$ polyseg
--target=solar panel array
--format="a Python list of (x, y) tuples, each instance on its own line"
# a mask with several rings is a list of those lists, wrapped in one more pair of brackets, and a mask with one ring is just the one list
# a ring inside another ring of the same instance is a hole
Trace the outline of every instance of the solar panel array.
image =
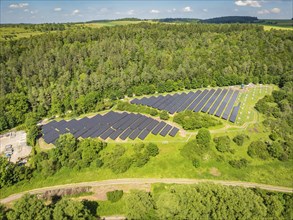
[(136, 138), (143, 140), (151, 133), (156, 135), (159, 134), (162, 136), (166, 136), (168, 134), (173, 137), (178, 133), (179, 129), (168, 124), (162, 121), (160, 122), (154, 119), (140, 114), (128, 113), (125, 112), (121, 113), (111, 111), (103, 115), (96, 115), (90, 119), (86, 117), (79, 120), (74, 119), (69, 121), (62, 120), (58, 122), (56, 121), (52, 121), (42, 127), (42, 131), (45, 142), (49, 144), (54, 143), (58, 139), (61, 134), (69, 133), (73, 134), (76, 139), (80, 137), (85, 138), (91, 137), (92, 138), (99, 137), (104, 140), (108, 138), (115, 140), (118, 138), (125, 140), (127, 137), (133, 140)]
[[(181, 94), (177, 93), (172, 95), (169, 94), (165, 96), (160, 95), (156, 97), (152, 96), (147, 98), (145, 97), (141, 99), (136, 98), (131, 101), (130, 104), (144, 105), (161, 110), (165, 110), (172, 114), (176, 112), (181, 112), (186, 110), (190, 110), (196, 112), (202, 112), (206, 113), (220, 117), (225, 120), (228, 120), (234, 123), (236, 119), (239, 110), (234, 110), (234, 105), (236, 101), (240, 91), (229, 89), (216, 89), (218, 90), (213, 89), (209, 90), (206, 89), (202, 91), (198, 89), (196, 92), (182, 93)], [(233, 118), (235, 117), (235, 119), (231, 121), (231, 117)], [(232, 115), (232, 111), (236, 115)]]

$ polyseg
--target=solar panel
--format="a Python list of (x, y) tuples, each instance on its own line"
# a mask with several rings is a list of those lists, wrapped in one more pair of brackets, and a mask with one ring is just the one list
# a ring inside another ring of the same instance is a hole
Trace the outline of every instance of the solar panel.
[(145, 129), (147, 126), (149, 124), (154, 120), (150, 118), (147, 118), (145, 121), (138, 126), (138, 129), (141, 130)]
[(138, 104), (138, 99), (136, 98), (132, 100), (129, 102), (132, 104)]
[(121, 134), (123, 135), (120, 135), (120, 139), (125, 140), (133, 131), (133, 130), (129, 128), (128, 127), (124, 133)]
[(168, 95), (165, 96), (165, 97), (158, 107), (157, 107), (159, 110), (163, 110), (164, 109), (166, 104), (165, 103), (170, 99), (172, 99), (172, 96), (168, 94)]
[(199, 112), (204, 105), (209, 99), (215, 91), (214, 89), (211, 89), (207, 94), (199, 103), (193, 111), (195, 112)]
[(179, 129), (175, 127), (172, 127), (174, 128), (170, 131), (169, 135), (173, 137), (178, 133)]
[(231, 91), (230, 89), (229, 91), (225, 98), (218, 109), (215, 115), (215, 116), (220, 117), (226, 106), (226, 105), (228, 102), (230, 98), (233, 93), (232, 89)]
[(182, 93), (176, 101), (172, 103), (172, 104), (168, 110), (170, 114), (174, 114), (179, 107), (185, 102), (187, 98), (189, 98), (190, 95), (191, 97), (191, 92), (187, 94), (186, 93)]
[(148, 101), (147, 106), (151, 106), (150, 107), (157, 101), (157, 98), (153, 96), (151, 96)]
[(180, 95), (176, 93), (176, 94), (173, 95), (171, 99), (168, 100), (165, 104), (164, 110), (169, 111), (169, 109), (173, 107), (174, 103), (177, 103), (175, 102), (179, 99), (177, 98), (180, 98)]
[(236, 105), (233, 109), (230, 117), (229, 120), (230, 121), (234, 123), (236, 120), (240, 107), (240, 102), (237, 107)]
[(166, 123), (162, 121), (152, 130), (152, 134), (157, 135), (163, 128), (164, 126), (165, 128)]
[(106, 140), (114, 131), (115, 133), (115, 130), (111, 128), (110, 128), (100, 136), (103, 140)]
[(159, 98), (158, 99), (157, 102), (151, 107), (156, 108), (160, 105), (165, 101), (165, 97), (161, 95), (157, 97)]
[(150, 132), (149, 130), (143, 130), (139, 135), (138, 137), (139, 139), (144, 140), (146, 137)]
[(160, 135), (165, 137), (171, 129), (173, 127), (170, 125), (168, 123), (160, 133)]
[(197, 93), (190, 92), (190, 94), (189, 92), (185, 99), (175, 111), (176, 112), (181, 112), (185, 110), (190, 104), (200, 93), (200, 91), (195, 92)]
[(117, 139), (119, 135), (123, 133), (125, 131), (123, 130), (117, 129), (119, 130), (117, 130), (110, 135), (110, 138), (113, 140)]
[(130, 128), (133, 130), (137, 128), (140, 124), (144, 122), (147, 118), (146, 116), (140, 115), (140, 118), (139, 116), (138, 121), (137, 119), (134, 123), (130, 125)]
[(145, 129), (150, 131), (154, 129), (159, 123), (157, 120), (154, 120), (146, 127), (147, 128)]
[(140, 114), (134, 115), (136, 114), (132, 114), (132, 117), (127, 121), (120, 126), (119, 129), (124, 130), (137, 121), (141, 116)]
[(170, 114), (170, 112), (174, 107), (174, 106), (178, 104), (178, 102), (179, 102), (187, 95), (184, 93), (180, 94), (176, 94), (176, 98), (170, 103), (168, 104), (170, 105), (166, 106), (165, 110), (169, 112)]
[(193, 110), (202, 99), (208, 92), (208, 90), (204, 90), (191, 104), (187, 109), (188, 110)]
[(218, 96), (222, 90), (221, 89), (217, 89), (217, 90), (209, 100), (206, 105), (205, 105), (201, 111), (203, 112), (207, 112), (208, 111), (210, 107)]
[(239, 92), (240, 91), (235, 91), (234, 94), (233, 94), (231, 99), (227, 105), (227, 106), (222, 116), (223, 119), (227, 120), (230, 114), (234, 104), (238, 96)]
[(51, 144), (49, 143), (54, 143), (56, 140), (57, 139), (59, 138), (59, 133), (57, 131), (53, 130), (51, 132), (44, 135), (43, 138), (46, 143)]
[(140, 134), (141, 130), (139, 130), (138, 128), (134, 130), (129, 136), (129, 138), (133, 140)]
[(97, 130), (88, 137), (95, 138), (93, 137), (98, 137), (102, 134), (108, 129), (109, 129), (109, 126), (107, 125), (102, 125), (97, 129), (99, 130)]
[(208, 113), (213, 115), (216, 110), (221, 102), (222, 102), (223, 98), (226, 94), (228, 91), (227, 89), (224, 89), (216, 100), (215, 102), (210, 109)]

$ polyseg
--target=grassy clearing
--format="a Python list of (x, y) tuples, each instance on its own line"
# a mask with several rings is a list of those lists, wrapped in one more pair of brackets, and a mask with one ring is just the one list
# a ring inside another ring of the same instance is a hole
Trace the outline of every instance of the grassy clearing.
[(1, 27), (0, 30), (0, 40), (5, 40), (10, 38), (13, 39), (17, 39), (21, 38), (34, 36), (36, 35), (43, 34), (43, 32), (35, 31), (29, 30), (31, 29), (27, 29), (20, 27)]
[(111, 21), (107, 22), (103, 22), (89, 23), (75, 24), (78, 26), (82, 26), (94, 28), (98, 28), (105, 27), (105, 26), (110, 27), (119, 25), (123, 25), (136, 24), (143, 22), (141, 21)]
[(113, 203), (110, 201), (98, 201), (98, 207), (97, 212), (98, 216), (109, 216), (116, 215), (114, 216), (121, 215), (123, 216), (125, 212), (125, 197), (123, 197), (118, 201)]
[(263, 25), (265, 31), (276, 30), (288, 30), (292, 31), (293, 29), (292, 25), (290, 28), (290, 26), (286, 27), (275, 26), (269, 25), (268, 25)]

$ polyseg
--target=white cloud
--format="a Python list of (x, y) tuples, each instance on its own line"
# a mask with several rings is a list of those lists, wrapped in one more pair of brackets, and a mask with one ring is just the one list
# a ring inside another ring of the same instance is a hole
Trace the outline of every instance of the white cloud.
[(189, 6), (188, 6), (184, 8), (183, 11), (184, 12), (192, 12), (192, 8)]
[(24, 12), (29, 12), (29, 9), (25, 9)]
[(208, 12), (208, 9), (203, 9), (204, 12)]
[(9, 5), (9, 8), (15, 9), (20, 8), (24, 8), (30, 5), (27, 3), (20, 3), (18, 4), (13, 4)]
[(150, 11), (150, 13), (155, 14), (161, 13), (159, 12), (161, 11), (154, 9), (153, 9)]
[(62, 11), (62, 8), (54, 8), (54, 11), (59, 12), (57, 11)]
[(36, 10), (34, 11), (30, 11), (31, 14), (37, 14), (39, 12)]
[(77, 9), (75, 9), (72, 13), (72, 15), (76, 15), (81, 12)]
[(260, 1), (252, 0), (238, 0), (234, 2), (236, 3), (235, 4), (238, 6), (244, 6), (257, 7), (261, 7)]
[(274, 8), (270, 10), (272, 11), (270, 12), (277, 14), (281, 12), (281, 9), (279, 8)]
[(128, 12), (127, 10), (127, 15), (133, 15), (134, 14), (134, 10), (129, 10)]
[(281, 9), (279, 8), (273, 8), (270, 10), (264, 9), (257, 12), (257, 13), (262, 15), (265, 14), (271, 14), (272, 13), (277, 14), (281, 12)]
[(257, 12), (257, 13), (262, 15), (265, 14), (270, 14), (270, 11), (266, 9), (264, 9)]

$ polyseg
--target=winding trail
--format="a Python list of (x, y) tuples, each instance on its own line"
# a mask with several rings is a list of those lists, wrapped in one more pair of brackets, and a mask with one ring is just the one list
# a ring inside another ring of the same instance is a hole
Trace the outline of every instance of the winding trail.
[(195, 184), (204, 182), (209, 183), (219, 184), (227, 186), (240, 186), (248, 188), (258, 188), (267, 190), (280, 192), (293, 193), (293, 188), (286, 187), (280, 186), (276, 186), (263, 184), (248, 182), (233, 181), (215, 180), (197, 179), (175, 178), (161, 178), (163, 179), (157, 178), (126, 178), (124, 179), (114, 179), (98, 181), (88, 182), (75, 183), (63, 185), (59, 185), (41, 188), (36, 189), (23, 192), (11, 195), (5, 198), (0, 200), (3, 204), (12, 202), (22, 197), (25, 193), (36, 194), (40, 194), (44, 193), (49, 190), (64, 189), (68, 188), (83, 187), (88, 187), (111, 186), (115, 187), (115, 185), (138, 184), (136, 185), (145, 184), (161, 183), (172, 184)]

